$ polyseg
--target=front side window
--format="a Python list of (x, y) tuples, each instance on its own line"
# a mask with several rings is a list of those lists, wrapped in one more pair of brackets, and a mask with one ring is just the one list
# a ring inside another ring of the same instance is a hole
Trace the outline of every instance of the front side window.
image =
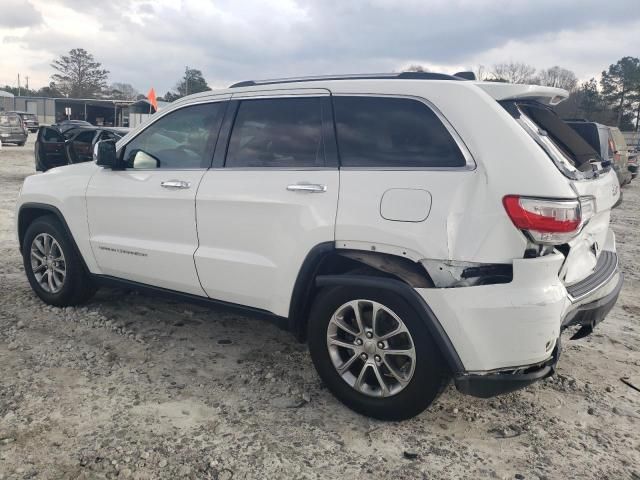
[(240, 103), (230, 139), (225, 166), (232, 168), (242, 167), (247, 168), (298, 168), (321, 167), (325, 166), (322, 130), (322, 97), (305, 97), (303, 98), (284, 98), (245, 100)]
[(437, 115), (424, 103), (411, 99), (383, 97), (347, 96), (336, 96), (334, 102), (337, 135), (341, 165), (345, 167), (372, 167), (393, 168), (397, 167), (420, 168), (441, 168), (462, 167), (466, 166), (466, 159), (452, 136)]
[(226, 106), (225, 101), (207, 104), (195, 105), (177, 110), (166, 115), (151, 125), (127, 144), (122, 157), (126, 168), (134, 168), (189, 169), (208, 168), (212, 158), (212, 152)]

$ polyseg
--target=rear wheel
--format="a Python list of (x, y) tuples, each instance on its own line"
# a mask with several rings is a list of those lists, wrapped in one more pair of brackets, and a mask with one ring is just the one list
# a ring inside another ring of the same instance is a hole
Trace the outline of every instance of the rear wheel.
[(24, 146), (26, 142), (20, 142), (22, 143), (17, 143), (18, 146)]
[(23, 262), (26, 274), (32, 289), (45, 303), (59, 307), (76, 305), (84, 302), (92, 296), (96, 290), (84, 268), (80, 259), (58, 220), (53, 216), (47, 215), (36, 219), (28, 226), (23, 243)]
[(362, 414), (385, 420), (399, 420), (412, 417), (420, 413), (432, 403), (447, 384), (449, 377), (444, 360), (424, 324), (410, 305), (396, 295), (377, 289), (346, 287), (333, 287), (320, 293), (313, 305), (309, 322), (309, 346), (312, 358), (320, 376), (335, 396), (352, 409)]

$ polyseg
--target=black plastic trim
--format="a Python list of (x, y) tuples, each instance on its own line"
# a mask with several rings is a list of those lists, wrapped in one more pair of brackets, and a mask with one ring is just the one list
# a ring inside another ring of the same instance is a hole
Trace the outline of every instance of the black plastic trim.
[(520, 374), (500, 373), (481, 375), (465, 375), (455, 379), (455, 386), (461, 393), (481, 398), (490, 398), (497, 395), (508, 393), (524, 388), (533, 383), (550, 376), (555, 372), (553, 366), (545, 365), (532, 372)]
[(58, 208), (52, 205), (33, 202), (27, 202), (20, 206), (18, 214), (18, 223), (19, 245), (20, 251), (22, 255), (23, 242), (23, 228), (21, 216), (22, 216), (23, 212), (30, 210), (42, 210), (54, 214), (60, 222), (76, 253), (80, 259), (83, 267), (86, 273), (91, 274), (80, 251), (76, 243), (73, 235), (64, 217)]
[[(504, 371), (485, 374), (463, 374), (455, 378), (454, 382), (456, 387), (461, 393), (481, 398), (489, 398), (497, 395), (509, 393), (524, 388), (533, 383), (553, 375), (562, 351), (561, 340), (559, 336), (552, 354), (548, 360), (537, 365), (515, 368), (510, 371)], [(517, 369), (520, 373), (514, 373)]]
[(618, 260), (616, 253), (605, 250), (601, 252), (593, 273), (582, 280), (572, 285), (566, 287), (568, 293), (571, 297), (573, 301), (579, 300), (597, 289), (608, 281), (617, 270)]
[(213, 159), (211, 166), (213, 168), (222, 168), (224, 165), (232, 129), (240, 102), (236, 100), (229, 100), (228, 103), (218, 136), (214, 152)]
[(262, 309), (255, 308), (202, 296), (185, 293), (150, 285), (105, 275), (92, 274), (91, 277), (98, 285), (113, 288), (122, 288), (136, 290), (152, 296), (160, 296), (165, 299), (170, 298), (180, 301), (212, 307), (220, 308), (253, 316), (269, 320), (276, 324), (282, 328), (287, 328), (287, 319)]
[(616, 303), (624, 282), (624, 278), (621, 272), (620, 274), (617, 285), (608, 295), (589, 303), (580, 306), (568, 313), (562, 321), (561, 330), (563, 330), (570, 326), (579, 325), (583, 327), (573, 335), (572, 339), (577, 339), (585, 337), (591, 333), (596, 325), (605, 319), (607, 315)]
[(330, 254), (335, 251), (335, 247), (334, 242), (323, 242), (312, 248), (307, 255), (301, 266), (295, 282), (292, 294), (289, 311), (289, 328), (295, 335), (298, 340), (303, 340), (305, 333), (305, 325), (304, 318), (310, 303), (315, 284), (314, 280), (317, 274), (322, 261)]
[(402, 297), (418, 314), (427, 327), (430, 333), (446, 360), (453, 375), (464, 372), (464, 366), (451, 341), (433, 312), (428, 305), (416, 291), (407, 284), (398, 280), (382, 277), (375, 277), (363, 275), (321, 275), (316, 278), (316, 283), (319, 287), (340, 285), (345, 286), (377, 288), (391, 291)]

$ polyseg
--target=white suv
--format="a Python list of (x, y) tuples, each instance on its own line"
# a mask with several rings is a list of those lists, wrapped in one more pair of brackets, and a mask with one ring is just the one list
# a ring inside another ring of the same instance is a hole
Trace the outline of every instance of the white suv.
[(241, 308), (282, 319), (300, 340), (307, 340), (313, 361), (328, 389), (357, 412), (383, 419), (403, 419), (417, 414), (430, 405), (452, 377), (459, 391), (481, 397), (512, 391), (552, 374), (560, 352), (560, 332), (569, 325), (581, 325), (574, 338), (586, 335), (612, 309), (622, 285), (613, 234), (609, 227), (610, 211), (619, 199), (619, 183), (609, 165), (549, 108), (568, 95), (556, 88), (471, 81), (443, 74), (401, 74), (293, 79), (235, 84), (227, 90), (197, 94), (179, 100), (119, 141), (98, 143), (94, 162), (60, 167), (26, 179), (18, 202), (17, 227), (25, 269), (32, 288), (46, 303), (63, 307), (86, 301), (100, 284), (126, 285), (158, 293)]

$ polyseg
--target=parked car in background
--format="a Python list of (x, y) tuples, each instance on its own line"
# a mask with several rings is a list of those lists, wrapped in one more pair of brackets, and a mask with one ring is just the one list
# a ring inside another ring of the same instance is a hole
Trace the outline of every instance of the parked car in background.
[(39, 126), (39, 122), (36, 114), (31, 113), (22, 111), (14, 111), (11, 113), (16, 113), (21, 117), (24, 124), (28, 131), (33, 132), (37, 132)]
[(607, 160), (611, 162), (616, 173), (621, 186), (625, 185), (631, 181), (632, 176), (628, 166), (629, 153), (623, 136), (617, 128), (581, 119), (569, 119), (565, 121), (600, 155), (603, 160)]
[(35, 144), (35, 163), (37, 171), (44, 171), (59, 166), (84, 162), (92, 160), (93, 148), (96, 143), (101, 140), (112, 140), (116, 141), (123, 137), (130, 130), (123, 128), (115, 128), (87, 126), (71, 126), (64, 129), (57, 125), (40, 127)]
[(611, 136), (609, 149), (613, 152), (614, 164), (619, 165), (620, 171), (620, 176), (624, 179), (620, 181), (621, 186), (628, 184), (633, 178), (632, 173), (629, 168), (629, 164), (630, 154), (629, 149), (622, 133), (617, 127), (609, 127)]
[(631, 178), (634, 179), (637, 177), (638, 171), (638, 163), (640, 155), (640, 152), (637, 147), (629, 150), (628, 169), (631, 174)]
[(3, 144), (16, 144), (19, 146), (24, 146), (28, 137), (28, 132), (21, 117), (17, 113), (11, 112), (0, 112), (0, 139)]
[[(117, 285), (274, 316), (309, 345), (312, 359), (327, 388), (352, 409), (377, 418), (398, 420), (416, 415), (432, 403), (452, 378), (460, 392), (485, 397), (512, 391), (552, 375), (559, 358), (561, 332), (571, 326), (581, 327), (571, 338), (588, 336), (614, 305), (623, 283), (609, 214), (620, 198), (619, 183), (609, 162), (602, 162), (596, 151), (556, 115), (551, 106), (568, 97), (566, 90), (541, 86), (467, 81), (453, 75), (414, 73), (243, 82), (225, 90), (183, 97), (117, 142), (101, 141), (95, 146), (95, 161), (73, 165), (26, 178), (17, 203), (16, 220), (25, 273), (35, 293), (46, 303), (60, 307), (79, 304), (91, 297), (98, 285)], [(259, 324), (251, 332), (260, 336)]]

